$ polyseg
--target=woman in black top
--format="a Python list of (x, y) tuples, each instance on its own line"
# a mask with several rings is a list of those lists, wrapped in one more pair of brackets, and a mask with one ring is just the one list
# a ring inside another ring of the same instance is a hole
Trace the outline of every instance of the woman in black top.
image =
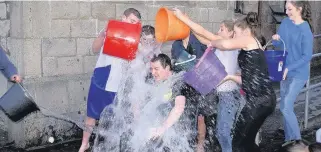
[(220, 40), (212, 41), (210, 45), (217, 48), (224, 50), (241, 49), (238, 59), (239, 65), (242, 72), (241, 76), (227, 76), (227, 79), (231, 79), (241, 84), (246, 96), (247, 101), (236, 124), (235, 131), (235, 136), (233, 142), (233, 151), (255, 152), (260, 151), (255, 143), (255, 138), (258, 131), (267, 117), (273, 112), (276, 105), (276, 97), (269, 78), (267, 65), (261, 44), (257, 38), (260, 37), (256, 32), (258, 25), (257, 14), (252, 12), (248, 14), (245, 19), (237, 21), (234, 26), (235, 36), (232, 40)]
[(230, 75), (225, 78), (226, 81), (230, 79), (240, 84), (246, 95), (246, 104), (242, 110), (240, 116), (236, 122), (235, 133), (233, 140), (233, 152), (241, 151), (242, 152), (255, 152), (259, 151), (255, 142), (256, 134), (266, 118), (273, 112), (276, 105), (276, 97), (272, 87), (271, 81), (269, 79), (267, 65), (261, 43), (263, 42), (258, 40), (258, 38), (263, 38), (257, 33), (258, 25), (258, 18), (257, 13), (251, 12), (243, 19), (236, 22), (234, 28), (234, 39), (223, 39), (217, 35), (210, 33), (200, 26), (195, 24), (183, 15), (178, 9), (174, 9), (174, 13), (178, 18), (191, 27), (192, 30), (197, 36), (205, 41), (211, 41), (208, 47), (213, 47), (222, 50), (230, 50), (241, 49), (238, 60), (242, 73), (241, 75)]

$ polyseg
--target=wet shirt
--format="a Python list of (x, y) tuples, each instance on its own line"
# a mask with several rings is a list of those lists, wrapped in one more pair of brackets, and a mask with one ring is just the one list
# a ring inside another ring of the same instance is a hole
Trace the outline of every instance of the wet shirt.
[(175, 98), (178, 96), (183, 96), (186, 98), (184, 111), (180, 118), (179, 119), (174, 125), (175, 128), (184, 129), (192, 129), (195, 125), (196, 119), (195, 121), (196, 115), (196, 110), (197, 112), (196, 104), (197, 100), (193, 98), (196, 95), (192, 95), (196, 92), (193, 89), (193, 88), (181, 81), (175, 83), (174, 84), (170, 90), (165, 94), (164, 95), (164, 99), (169, 101), (167, 102), (159, 105), (157, 109), (161, 114), (162, 116), (167, 118), (171, 110), (174, 108), (175, 104)]
[(242, 89), (245, 91), (247, 98), (254, 97), (260, 97), (266, 95), (270, 95), (274, 94), (272, 86), (272, 84), (269, 78), (268, 69), (265, 57), (263, 51), (259, 49), (253, 49), (255, 50), (244, 51), (246, 50), (241, 50), (238, 57), (239, 66), (240, 66), (242, 73), (241, 75), (242, 79)]

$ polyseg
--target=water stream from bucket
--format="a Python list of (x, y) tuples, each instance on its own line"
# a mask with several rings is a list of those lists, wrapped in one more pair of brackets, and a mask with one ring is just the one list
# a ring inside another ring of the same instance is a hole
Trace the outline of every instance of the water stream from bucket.
[[(125, 150), (137, 151), (145, 151), (146, 147), (151, 148), (156, 152), (159, 147), (157, 146), (163, 147), (164, 144), (172, 148), (180, 146), (188, 151), (191, 151), (186, 138), (182, 137), (182, 134), (178, 134), (174, 129), (169, 129), (163, 137), (161, 141), (153, 144), (155, 146), (147, 146), (150, 142), (149, 136), (150, 132), (153, 128), (161, 126), (166, 118), (166, 115), (161, 115), (159, 112), (160, 105), (165, 103), (169, 100), (164, 100), (164, 95), (169, 93), (172, 88), (172, 83), (180, 79), (182, 75), (175, 75), (165, 82), (156, 86), (154, 83), (146, 83), (146, 77), (149, 73), (149, 59), (146, 59), (146, 56), (149, 56), (151, 51), (155, 51), (155, 46), (149, 47), (140, 47), (136, 59), (131, 62), (127, 65), (127, 70), (122, 74), (123, 80), (113, 104), (105, 108), (101, 115), (101, 119), (100, 119), (93, 150), (96, 152)], [(163, 109), (160, 111), (166, 111), (167, 115), (170, 112)], [(173, 140), (177, 143), (172, 143)]]

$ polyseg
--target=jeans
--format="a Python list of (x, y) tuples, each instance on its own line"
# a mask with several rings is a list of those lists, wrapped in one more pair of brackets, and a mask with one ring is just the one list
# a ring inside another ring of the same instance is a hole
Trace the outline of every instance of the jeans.
[(298, 121), (296, 116), (294, 112), (294, 101), (295, 103), (297, 97), (301, 90), (304, 86), (306, 82), (306, 80), (302, 80), (294, 78), (288, 78), (285, 80), (281, 81), (280, 86), (280, 97), (281, 95), (280, 109), (283, 115), (284, 123), (285, 141), (296, 140), (300, 140), (301, 138), (300, 130)]
[(234, 123), (241, 106), (240, 94), (238, 90), (237, 91), (225, 92), (218, 92), (219, 102), (218, 107), (217, 124), (216, 128), (217, 138), (221, 146), (222, 152), (232, 152), (232, 131), (234, 128)]

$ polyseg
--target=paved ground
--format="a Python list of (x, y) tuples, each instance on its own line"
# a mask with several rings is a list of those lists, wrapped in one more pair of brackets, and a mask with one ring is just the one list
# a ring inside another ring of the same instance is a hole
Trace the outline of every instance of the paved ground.
[[(274, 113), (267, 119), (262, 128), (262, 132), (263, 138), (262, 143), (260, 146), (263, 152), (275, 152), (282, 143), (283, 141), (283, 131), (278, 128), (282, 128), (281, 115), (279, 108), (279, 103)], [(50, 152), (77, 152), (77, 147), (78, 149), (80, 143), (80, 139), (75, 139), (66, 143), (58, 144), (53, 147), (49, 147), (45, 146), (41, 149), (33, 150), (33, 152), (39, 151), (39, 152), (43, 151)], [(321, 87), (313, 89), (310, 93), (311, 97), (310, 96), (309, 116), (311, 117), (321, 115)], [(1, 145), (0, 151), (13, 152), (25, 152), (26, 150), (19, 149), (15, 149), (8, 144), (7, 136), (5, 131), (0, 130), (0, 147)], [(299, 96), (295, 105), (295, 111), (298, 117), (299, 121), (304, 121), (304, 112), (305, 94), (303, 93), (299, 95)], [(315, 127), (308, 130), (302, 130), (302, 134), (304, 139), (308, 140), (310, 142), (315, 142), (315, 132), (321, 125)], [(317, 78), (313, 83), (321, 82), (321, 78)], [(275, 86), (276, 92), (278, 92), (278, 86), (276, 83)]]
[[(279, 103), (276, 108), (274, 113), (267, 119), (262, 128), (262, 132), (263, 140), (261, 145), (262, 151), (267, 152), (275, 152), (278, 147), (278, 146), (282, 144), (284, 139), (283, 131), (278, 129), (282, 128), (282, 115), (279, 110)], [(310, 102), (309, 109), (309, 118), (311, 118), (315, 116), (321, 115), (321, 86), (310, 91), (310, 95), (311, 95), (309, 102)], [(305, 93), (301, 93), (298, 98), (295, 105), (295, 112), (298, 118), (302, 125), (301, 127), (303, 128), (304, 113), (305, 105)], [(310, 142), (314, 142), (315, 140), (315, 131), (319, 128), (321, 128), (321, 125), (314, 125), (316, 126), (310, 128), (306, 130), (302, 129), (302, 134), (303, 138)], [(317, 80), (320, 81), (321, 79)]]

